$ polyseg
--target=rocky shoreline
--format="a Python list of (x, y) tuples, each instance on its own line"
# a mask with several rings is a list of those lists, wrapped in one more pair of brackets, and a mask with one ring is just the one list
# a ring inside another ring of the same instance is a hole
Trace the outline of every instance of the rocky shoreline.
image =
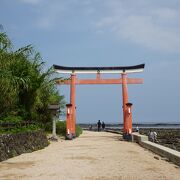
[(173, 128), (140, 128), (139, 133), (141, 134), (148, 135), (149, 131), (152, 130), (150, 131), (155, 131), (157, 134), (157, 143), (170, 148), (176, 150), (180, 152), (180, 130), (178, 127), (177, 129)]

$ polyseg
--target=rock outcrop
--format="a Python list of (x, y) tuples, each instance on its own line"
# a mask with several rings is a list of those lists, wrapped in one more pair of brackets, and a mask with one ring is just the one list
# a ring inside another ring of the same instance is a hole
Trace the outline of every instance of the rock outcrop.
[(41, 149), (42, 149), (47, 146), (49, 144), (46, 136), (43, 130), (39, 130), (37, 131), (29, 132), (25, 132), (14, 134), (6, 134), (0, 135), (0, 161), (3, 161), (9, 158), (19, 155), (23, 153), (27, 153)]

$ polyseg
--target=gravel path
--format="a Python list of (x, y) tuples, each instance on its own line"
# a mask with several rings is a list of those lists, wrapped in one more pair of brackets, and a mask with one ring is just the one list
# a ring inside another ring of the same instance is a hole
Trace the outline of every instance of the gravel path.
[(148, 151), (137, 144), (123, 141), (119, 135), (105, 132), (94, 132), (84, 131), (82, 135), (74, 140), (70, 141), (60, 140), (57, 142), (53, 142), (46, 148), (42, 150), (31, 153), (25, 154), (19, 156), (0, 163), (0, 180), (17, 180), (21, 179), (26, 180), (47, 180), (95, 180), (141, 180), (179, 180), (180, 178), (180, 168), (173, 164), (161, 159), (162, 158)]

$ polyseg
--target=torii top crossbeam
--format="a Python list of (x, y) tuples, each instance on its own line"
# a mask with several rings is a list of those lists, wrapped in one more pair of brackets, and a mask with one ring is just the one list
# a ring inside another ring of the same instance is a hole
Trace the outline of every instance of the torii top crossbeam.
[(145, 64), (139, 64), (141, 65), (129, 66), (125, 66), (109, 67), (68, 67), (56, 65), (53, 65), (53, 66), (56, 71), (56, 72), (61, 73), (65, 73), (70, 74), (74, 73), (75, 74), (80, 74), (84, 73), (88, 74), (89, 72), (89, 74), (96, 73), (106, 73), (113, 74), (117, 73), (119, 74), (124, 73), (128, 74), (126, 73), (131, 73), (142, 72), (144, 69)]
[[(64, 74), (95, 74), (97, 75), (96, 79), (77, 79), (76, 77), (75, 84), (79, 85), (92, 84), (122, 84), (122, 78), (112, 79), (102, 79), (100, 76), (100, 74), (125, 74), (141, 72), (144, 70), (145, 64), (141, 64), (139, 65), (131, 66), (127, 66), (109, 67), (69, 67), (54, 65), (53, 66), (56, 72)], [(126, 78), (127, 84), (141, 84), (143, 83), (143, 79), (139, 78)], [(71, 80), (66, 80), (56, 79), (56, 83), (58, 84), (65, 85), (71, 84)]]

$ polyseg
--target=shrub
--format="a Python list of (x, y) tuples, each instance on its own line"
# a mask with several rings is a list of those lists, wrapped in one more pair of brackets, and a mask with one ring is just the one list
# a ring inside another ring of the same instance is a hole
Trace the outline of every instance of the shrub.
[[(65, 136), (66, 134), (66, 122), (64, 121), (57, 121), (56, 124), (56, 132), (58, 135)], [(44, 127), (45, 131), (51, 133), (52, 131), (52, 122), (47, 122), (49, 123), (46, 123)]]
[(11, 128), (10, 128), (7, 130), (1, 127), (0, 128), (0, 134), (14, 134), (22, 132), (29, 132), (37, 130), (41, 129), (40, 128), (38, 124), (29, 124), (31, 125), (21, 126), (15, 126)]
[[(56, 126), (56, 132), (58, 135), (63, 136), (65, 137), (66, 135), (66, 121), (57, 121)], [(46, 124), (45, 127), (45, 131), (48, 132), (52, 132), (52, 122), (50, 122)], [(82, 128), (78, 125), (76, 125), (76, 137), (77, 137), (81, 136), (79, 135), (82, 134)]]
[(52, 122), (49, 122), (45, 124), (44, 127), (45, 131), (49, 133), (52, 132)]
[(77, 137), (81, 136), (79, 135), (82, 134), (83, 130), (82, 129), (79, 125), (76, 125), (76, 137)]
[(1, 119), (0, 118), (0, 122), (4, 122), (13, 123), (19, 123), (23, 121), (23, 118), (20, 116), (14, 116), (10, 115), (8, 116)]
[(62, 136), (66, 136), (66, 122), (64, 121), (58, 121), (56, 124), (56, 130), (57, 134)]

